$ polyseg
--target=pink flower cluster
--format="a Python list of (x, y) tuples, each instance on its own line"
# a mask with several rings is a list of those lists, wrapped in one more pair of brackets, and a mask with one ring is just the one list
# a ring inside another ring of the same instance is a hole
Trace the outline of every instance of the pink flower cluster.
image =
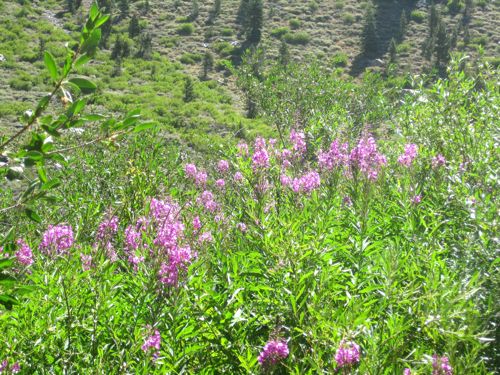
[(335, 355), (335, 359), (339, 368), (350, 367), (360, 362), (360, 346), (353, 342), (348, 342), (342, 341)]
[(114, 216), (111, 217), (111, 218), (103, 220), (99, 225), (98, 227), (97, 234), (97, 239), (101, 241), (104, 240), (109, 239), (114, 236), (117, 232), (118, 228), (118, 221), (119, 221), (118, 217)]
[(148, 352), (152, 349), (154, 349), (153, 356), (153, 360), (155, 360), (159, 357), (161, 344), (161, 336), (159, 330), (155, 330), (153, 334), (146, 337), (146, 338), (141, 348), (146, 354)]
[(449, 363), (449, 359), (445, 356), (440, 357), (436, 354), (433, 355), (432, 364), (433, 370), (432, 375), (452, 375), (453, 373), (452, 367)]
[(201, 187), (205, 186), (207, 181), (208, 176), (206, 172), (204, 171), (198, 171), (196, 165), (191, 163), (190, 164), (186, 164), (184, 169), (186, 176), (190, 179), (194, 180), (196, 186)]
[(418, 150), (417, 145), (413, 144), (405, 144), (405, 149), (403, 154), (399, 156), (398, 161), (400, 164), (406, 167), (410, 167), (414, 160), (417, 156), (418, 154)]
[(287, 343), (283, 341), (273, 340), (267, 342), (262, 351), (258, 357), (258, 362), (263, 366), (273, 365), (288, 357), (289, 351)]
[(440, 154), (439, 154), (434, 157), (433, 158), (431, 162), (433, 168), (438, 168), (445, 165), (446, 164), (446, 160), (444, 156)]
[(39, 249), (47, 254), (54, 254), (54, 253), (59, 255), (68, 253), (68, 249), (72, 247), (74, 240), (72, 228), (70, 225), (57, 225), (55, 226), (49, 225), (48, 229), (44, 232), (42, 240), (39, 246)]
[(29, 266), (30, 265), (34, 262), (33, 259), (33, 254), (31, 249), (27, 243), (24, 240), (18, 239), (17, 244), (19, 247), (15, 254), (16, 260), (21, 264), (25, 266)]
[(318, 162), (320, 169), (326, 171), (330, 171), (335, 168), (340, 167), (347, 164), (349, 156), (348, 151), (348, 143), (341, 144), (336, 139), (331, 143), (329, 151), (320, 151), (318, 155)]
[(217, 170), (221, 173), (223, 174), (229, 171), (229, 165), (228, 161), (224, 160), (220, 160), (217, 165)]
[(13, 363), (10, 367), (7, 358), (0, 363), (0, 373), (3, 373), (4, 371), (8, 371), (12, 374), (16, 374), (20, 372), (21, 370), (20, 366), (18, 362)]
[(284, 187), (289, 187), (296, 193), (304, 193), (309, 194), (313, 191), (320, 187), (321, 181), (319, 173), (315, 171), (311, 171), (298, 178), (291, 179), (291, 178), (284, 174), (281, 175), (281, 182)]
[(252, 162), (254, 169), (264, 169), (270, 166), (269, 156), (268, 152), (266, 148), (266, 142), (264, 138), (258, 137), (255, 142), (255, 147), (254, 153), (252, 157)]
[(305, 134), (302, 132), (298, 132), (292, 128), (289, 138), (292, 145), (292, 148), (296, 156), (301, 156), (305, 154), (307, 149), (307, 146), (305, 140)]

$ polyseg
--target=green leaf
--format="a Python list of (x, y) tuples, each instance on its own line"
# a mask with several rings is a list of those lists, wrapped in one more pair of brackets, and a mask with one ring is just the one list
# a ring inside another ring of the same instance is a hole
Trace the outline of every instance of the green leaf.
[(11, 259), (6, 258), (8, 259), (0, 259), (0, 270), (2, 270), (11, 267), (13, 265), (13, 261), (12, 257)]
[(89, 36), (84, 42), (82, 45), (81, 50), (82, 53), (86, 53), (88, 56), (93, 57), (95, 54), (99, 41), (101, 37), (101, 30), (99, 29), (94, 29)]
[(78, 57), (74, 64), (75, 68), (77, 68), (85, 64), (89, 61), (91, 60), (91, 56), (90, 58), (87, 54), (83, 54), (79, 57)]
[(58, 71), (56, 62), (54, 58), (50, 52), (46, 51), (44, 54), (44, 58), (45, 64), (53, 80), (56, 81), (58, 78)]
[(37, 168), (38, 175), (41, 182), (46, 183), (47, 181), (47, 177), (46, 172), (44, 166), (40, 165), (38, 165)]
[(30, 208), (26, 208), (25, 211), (25, 215), (30, 219), (36, 222), (41, 223), (42, 219), (41, 218), (34, 210)]
[(41, 190), (48, 190), (56, 188), (61, 185), (61, 183), (60, 179), (55, 178), (45, 183), (41, 186)]
[(43, 159), (43, 155), (41, 152), (37, 151), (30, 151), (26, 153), (25, 157), (34, 161), (38, 161)]
[(97, 28), (104, 24), (108, 20), (110, 16), (109, 15), (105, 15), (101, 17), (95, 22), (95, 23), (94, 27)]
[(75, 85), (84, 93), (93, 92), (97, 87), (94, 83), (87, 79), (83, 78), (73, 78), (68, 81)]
[(94, 20), (93, 21), (98, 17), (99, 13), (99, 9), (96, 3), (93, 3), (90, 9), (89, 14), (90, 19)]

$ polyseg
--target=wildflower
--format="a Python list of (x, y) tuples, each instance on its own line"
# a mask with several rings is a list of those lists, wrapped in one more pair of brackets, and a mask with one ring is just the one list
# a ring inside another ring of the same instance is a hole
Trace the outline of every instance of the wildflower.
[(18, 239), (17, 244), (20, 248), (15, 254), (17, 261), (21, 264), (27, 266), (31, 265), (34, 261), (33, 260), (33, 254), (31, 249), (27, 243), (24, 240)]
[(6, 359), (4, 360), (0, 363), (0, 372), (2, 372), (7, 369), (8, 365), (8, 361)]
[(185, 247), (176, 247), (170, 250), (168, 255), (168, 260), (161, 263), (159, 272), (158, 273), (160, 283), (165, 285), (174, 286), (178, 285), (178, 280), (180, 271), (185, 270), (194, 257), (196, 257), (196, 254), (191, 252), (189, 245)]
[(241, 156), (248, 156), (248, 145), (246, 143), (242, 142), (240, 142), (237, 146), (238, 151), (238, 155)]
[(197, 217), (193, 218), (192, 224), (194, 229), (197, 230), (199, 230), (201, 227), (202, 226), (201, 221), (199, 217), (200, 216), (195, 216)]
[(291, 186), (292, 180), (290, 177), (285, 174), (281, 174), (280, 179), (282, 186), (285, 187)]
[(267, 342), (262, 351), (258, 357), (258, 361), (262, 366), (273, 365), (284, 359), (288, 357), (289, 353), (289, 350), (286, 342), (282, 341), (272, 340)]
[(343, 204), (346, 206), (351, 206), (352, 204), (352, 199), (347, 195), (343, 197)]
[(411, 375), (411, 370), (409, 368), (405, 368), (403, 374), (404, 375)]
[(349, 342), (341, 341), (340, 345), (335, 355), (335, 359), (337, 363), (338, 367), (342, 368), (343, 367), (350, 367), (358, 363), (360, 359), (360, 346), (353, 342)]
[(229, 163), (225, 160), (220, 160), (217, 165), (217, 168), (220, 173), (226, 173), (229, 169)]
[(213, 242), (213, 238), (211, 233), (212, 232), (208, 231), (203, 233), (199, 236), (199, 242), (201, 243), (210, 242), (208, 243)]
[(283, 186), (290, 186), (295, 193), (299, 193), (300, 192), (308, 194), (319, 187), (321, 183), (319, 174), (315, 170), (307, 173), (299, 178), (294, 178), (292, 181), (288, 176), (284, 175), (281, 176), (281, 182)]
[(155, 360), (158, 358), (161, 344), (161, 336), (159, 330), (155, 330), (153, 334), (149, 336), (145, 339), (144, 343), (141, 347), (141, 349), (145, 352), (149, 352), (151, 348), (156, 350), (153, 353), (153, 360)]
[(138, 269), (138, 265), (144, 261), (145, 257), (143, 256), (138, 256), (134, 254), (130, 254), (128, 258), (128, 262), (133, 266), (133, 269), (136, 273)]
[(218, 187), (220, 190), (224, 189), (225, 185), (225, 180), (223, 179), (218, 179), (216, 182), (217, 189)]
[(293, 129), (292, 129), (290, 133), (290, 140), (293, 146), (293, 151), (294, 151), (296, 155), (300, 156), (304, 154), (305, 153), (307, 148), (305, 140), (305, 136), (303, 132), (298, 132)]
[(195, 177), (195, 184), (198, 186), (205, 186), (207, 181), (208, 177), (207, 173), (205, 171), (201, 171), (197, 173)]
[(318, 155), (318, 163), (321, 170), (330, 171), (337, 167), (347, 163), (349, 157), (348, 150), (348, 143), (341, 144), (336, 140), (330, 144), (330, 148), (327, 152), (320, 151)]
[(352, 149), (349, 158), (349, 163), (351, 167), (360, 171), (371, 181), (375, 181), (378, 177), (378, 173), (381, 167), (387, 163), (386, 157), (378, 152), (376, 143), (372, 136), (359, 141), (357, 146)]
[(444, 156), (441, 154), (439, 154), (432, 158), (432, 159), (431, 163), (433, 168), (437, 168), (445, 165), (446, 164), (446, 160)]
[(126, 228), (125, 233), (125, 250), (128, 251), (133, 251), (139, 248), (141, 236), (141, 233), (133, 226), (130, 225)]
[(233, 178), (235, 182), (241, 182), (243, 179), (243, 174), (239, 171), (235, 173)]
[(238, 224), (237, 222), (236, 228), (242, 232), (243, 233), (245, 233), (247, 231), (247, 227), (245, 223), (239, 222)]
[(416, 196), (412, 197), (411, 202), (412, 204), (417, 205), (421, 202), (422, 198), (422, 196), (420, 195), (414, 195)]
[(16, 362), (12, 365), (11, 370), (11, 372), (14, 374), (16, 374), (20, 372), (20, 366), (18, 362)]
[(104, 239), (112, 237), (117, 232), (118, 226), (118, 217), (114, 216), (109, 219), (107, 219), (101, 222), (98, 227), (97, 235), (97, 239), (100, 240), (104, 240)]
[(266, 150), (264, 149), (260, 149), (255, 151), (253, 157), (252, 156), (252, 161), (254, 168), (268, 168), (269, 166), (269, 156)]
[(86, 255), (82, 253), (80, 254), (80, 258), (82, 265), (83, 270), (86, 271), (90, 270), (92, 267), (92, 256), (90, 255)]
[(417, 145), (413, 144), (405, 144), (405, 149), (403, 154), (399, 156), (398, 161), (402, 166), (408, 167), (412, 164), (413, 160), (417, 157), (418, 151)]
[(72, 227), (68, 225), (57, 225), (55, 226), (49, 225), (48, 229), (44, 232), (43, 236), (42, 241), (39, 246), (40, 250), (46, 253), (51, 253), (62, 254), (67, 253), (67, 250), (72, 246), (74, 241)]
[(440, 357), (436, 354), (434, 354), (432, 358), (432, 364), (433, 370), (432, 375), (452, 375), (453, 371), (451, 365), (449, 364), (449, 360), (446, 356)]
[(186, 176), (188, 176), (190, 178), (195, 179), (197, 174), (197, 167), (193, 164), (186, 164), (184, 169)]

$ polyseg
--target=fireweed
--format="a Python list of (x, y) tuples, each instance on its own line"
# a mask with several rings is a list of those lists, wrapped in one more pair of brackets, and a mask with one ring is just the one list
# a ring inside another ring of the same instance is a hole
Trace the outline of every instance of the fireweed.
[(258, 357), (258, 362), (264, 367), (270, 366), (274, 365), (283, 360), (287, 358), (289, 354), (289, 350), (286, 341), (274, 340), (269, 340), (266, 344), (261, 352)]

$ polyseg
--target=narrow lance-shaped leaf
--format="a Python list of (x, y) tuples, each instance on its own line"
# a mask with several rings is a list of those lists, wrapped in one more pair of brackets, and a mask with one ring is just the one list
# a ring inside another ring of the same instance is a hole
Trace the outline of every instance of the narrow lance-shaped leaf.
[(58, 78), (58, 71), (56, 62), (54, 58), (51, 53), (46, 51), (44, 54), (44, 58), (45, 64), (53, 80), (56, 81)]

